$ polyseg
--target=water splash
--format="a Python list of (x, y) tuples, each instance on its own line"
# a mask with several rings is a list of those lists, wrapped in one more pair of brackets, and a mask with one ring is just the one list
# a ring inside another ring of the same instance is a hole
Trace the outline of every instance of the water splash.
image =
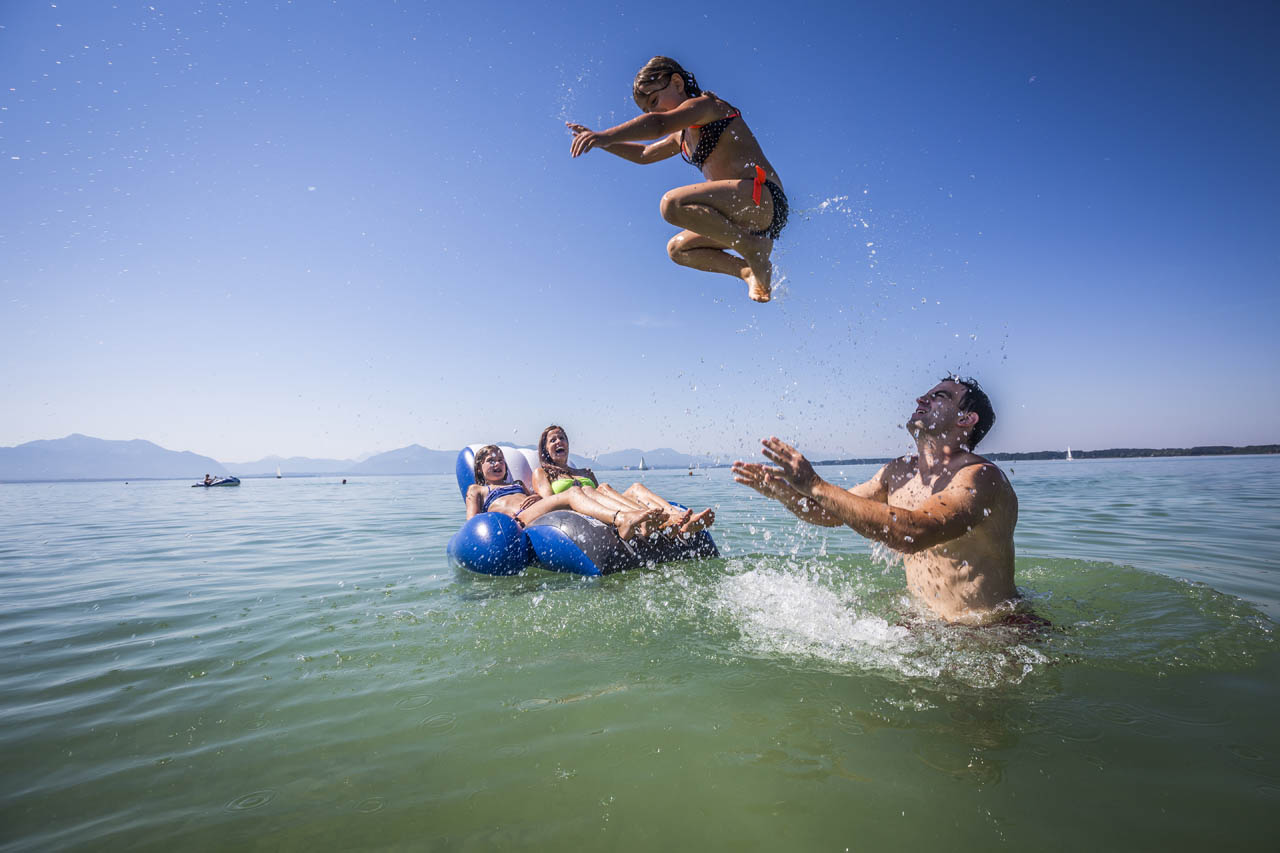
[(1016, 684), (1052, 663), (1051, 657), (1027, 642), (1027, 636), (1014, 630), (978, 629), (946, 625), (917, 612), (904, 594), (879, 588), (864, 576), (850, 578), (846, 572), (832, 572), (829, 564), (800, 564), (789, 562), (758, 566), (722, 579), (712, 608), (729, 618), (739, 630), (738, 651), (749, 656), (785, 660), (789, 666), (799, 664), (841, 671), (851, 669), (879, 672), (895, 679), (985, 689)]

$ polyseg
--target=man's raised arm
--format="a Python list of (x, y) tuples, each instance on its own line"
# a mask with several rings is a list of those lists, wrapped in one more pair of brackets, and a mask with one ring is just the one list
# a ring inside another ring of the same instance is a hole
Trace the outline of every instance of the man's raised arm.
[(858, 495), (861, 488), (848, 492), (819, 478), (808, 461), (794, 448), (775, 437), (762, 441), (765, 456), (778, 464), (778, 468), (761, 467), (787, 483), (802, 498), (807, 498), (823, 516), (850, 527), (860, 534), (904, 553), (915, 553), (958, 537), (986, 518), (983, 509), (994, 509), (1003, 480), (997, 469), (988, 464), (970, 466), (958, 472), (948, 487), (933, 495), (915, 510), (892, 507), (887, 503), (887, 465), (872, 482), (879, 480), (885, 490), (883, 498), (872, 499)]
[[(819, 502), (803, 494), (790, 484), (779, 470), (762, 464), (736, 461), (731, 468), (736, 482), (749, 486), (765, 496), (776, 500), (802, 520), (817, 525), (829, 527), (843, 526), (847, 523), (840, 517), (822, 506)], [(850, 489), (848, 493), (867, 500), (884, 502), (887, 498), (888, 490), (884, 467), (873, 478)], [(813, 477), (834, 489), (840, 488), (822, 480), (815, 472)]]

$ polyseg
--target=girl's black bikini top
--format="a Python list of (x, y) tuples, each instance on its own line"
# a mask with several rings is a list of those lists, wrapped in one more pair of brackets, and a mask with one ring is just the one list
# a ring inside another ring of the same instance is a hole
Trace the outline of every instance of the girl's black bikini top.
[(741, 116), (738, 110), (725, 117), (708, 123), (704, 125), (691, 125), (690, 128), (702, 130), (698, 142), (692, 154), (688, 154), (685, 142), (685, 131), (681, 130), (681, 156), (689, 163), (701, 170), (705, 162), (717, 145), (722, 133), (732, 120)]

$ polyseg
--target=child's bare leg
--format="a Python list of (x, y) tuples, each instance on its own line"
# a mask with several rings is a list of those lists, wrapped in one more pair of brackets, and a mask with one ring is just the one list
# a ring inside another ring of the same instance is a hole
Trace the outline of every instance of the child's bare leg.
[(679, 512), (677, 508), (661, 501), (654, 502), (642, 500), (631, 494), (629, 489), (627, 493), (619, 493), (610, 485), (606, 483), (599, 486), (595, 493), (597, 497), (604, 495), (611, 496), (623, 509), (650, 511), (658, 512), (656, 529), (668, 535), (674, 535), (686, 519), (686, 515)]
[[(740, 253), (750, 270), (747, 275), (738, 275), (749, 284), (749, 296), (756, 301), (768, 301), (771, 294), (771, 239), (753, 232), (768, 228), (773, 216), (772, 196), (763, 196), (758, 206), (751, 201), (752, 180), (730, 180), (708, 182), (674, 189), (663, 195), (660, 210), (665, 220)], [(724, 260), (710, 260), (704, 255), (700, 259), (725, 266), (709, 271), (728, 272), (728, 266)], [(710, 245), (695, 248), (715, 248)]]
[(688, 230), (684, 230), (675, 235), (667, 244), (668, 255), (675, 263), (699, 270), (724, 274), (745, 280), (751, 273), (751, 269), (743, 258), (729, 253), (729, 247), (712, 239)]
[(682, 523), (690, 513), (688, 510), (683, 510), (658, 495), (642, 483), (635, 482), (622, 494), (648, 507), (661, 510), (673, 522)]
[(569, 499), (564, 493), (545, 497), (531, 505), (520, 513), (519, 519), (526, 524), (531, 522), (540, 516), (556, 510), (571, 508)]
[(606, 482), (594, 488), (584, 488), (588, 495), (603, 504), (614, 509), (621, 509), (625, 511), (649, 509), (648, 505), (635, 500), (623, 494), (619, 493)]
[(660, 513), (652, 509), (636, 510), (610, 509), (587, 494), (582, 488), (570, 488), (556, 498), (568, 496), (569, 506), (575, 511), (611, 525), (616, 525), (619, 536), (623, 539), (629, 539), (637, 534), (648, 535), (652, 530), (654, 520), (660, 517)]
[(714, 512), (709, 508), (695, 514), (690, 510), (681, 510), (655, 493), (642, 483), (636, 482), (623, 493), (643, 502), (647, 505), (659, 508), (665, 508), (668, 514), (668, 519), (674, 520), (680, 532), (685, 533), (694, 533), (711, 526), (714, 521)]

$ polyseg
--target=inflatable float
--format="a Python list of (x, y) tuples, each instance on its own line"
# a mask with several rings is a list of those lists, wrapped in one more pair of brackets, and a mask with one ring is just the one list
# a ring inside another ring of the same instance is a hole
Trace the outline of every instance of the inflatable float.
[[(661, 536), (623, 541), (611, 526), (567, 509), (547, 513), (523, 528), (512, 518), (499, 512), (483, 512), (466, 521), (446, 546), (450, 564), (473, 572), (495, 575), (516, 575), (532, 564), (548, 570), (594, 576), (672, 561), (719, 557), (719, 551), (706, 529), (686, 538)], [(520, 480), (531, 488), (533, 469), (540, 464), (533, 450), (501, 446), (511, 481)], [(464, 502), (468, 488), (475, 484), (473, 464), (476, 452), (486, 445), (474, 444), (459, 452), (456, 464), (456, 478)]]
[(240, 485), (240, 480), (233, 476), (213, 479), (209, 484), (202, 481), (192, 485), (193, 488), (199, 487), (238, 486)]

